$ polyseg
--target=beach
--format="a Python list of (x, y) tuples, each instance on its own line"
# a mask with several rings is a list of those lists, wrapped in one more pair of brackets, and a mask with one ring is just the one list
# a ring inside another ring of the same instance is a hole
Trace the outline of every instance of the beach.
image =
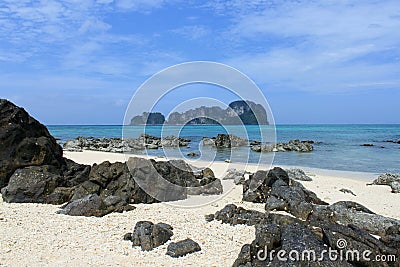
[[(145, 204), (135, 204), (136, 209), (130, 212), (114, 213), (101, 217), (79, 217), (56, 214), (60, 206), (56, 205), (6, 203), (0, 200), (0, 266), (26, 266), (89, 265), (120, 266), (232, 266), (243, 245), (252, 242), (255, 236), (254, 226), (240, 225), (233, 226), (216, 221), (207, 222), (203, 216), (222, 209), (227, 204), (232, 204), (249, 209), (264, 211), (264, 204), (260, 204), (242, 201), (242, 185), (234, 185), (232, 180), (223, 181), (224, 189), (230, 188), (229, 193), (222, 196), (189, 196), (188, 200), (167, 203)], [(319, 198), (331, 204), (343, 200), (355, 201), (384, 216), (400, 219), (400, 210), (398, 206), (400, 194), (392, 194), (389, 186), (366, 185), (378, 176), (373, 173), (366, 173), (303, 168), (313, 181), (301, 183), (307, 188), (316, 193)], [(132, 232), (137, 221), (149, 220), (155, 223), (162, 222), (172, 225), (175, 230), (171, 240), (151, 251), (145, 252), (122, 238), (125, 233)], [(86, 164), (100, 163), (106, 160), (112, 162), (125, 161), (127, 156), (123, 154), (91, 151), (64, 152), (64, 156), (79, 163)], [(199, 243), (202, 251), (180, 258), (173, 258), (164, 254), (169, 243), (189, 237)], [(217, 178), (222, 178), (228, 168), (245, 169), (251, 173), (264, 168), (251, 165), (237, 163), (213, 162), (209, 167), (213, 170)], [(217, 199), (208, 204), (197, 207), (181, 207), (188, 203), (192, 206), (204, 198)], [(344, 188), (352, 191), (357, 196), (339, 191)], [(204, 166), (205, 162), (197, 162), (192, 165)]]

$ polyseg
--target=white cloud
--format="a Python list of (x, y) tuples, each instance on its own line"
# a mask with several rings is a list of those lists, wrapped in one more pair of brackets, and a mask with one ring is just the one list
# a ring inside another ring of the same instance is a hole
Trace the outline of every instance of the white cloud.
[(400, 30), (400, 6), (397, 1), (365, 1), (356, 3), (344, 1), (254, 1), (249, 5), (240, 1), (227, 1), (208, 6), (224, 16), (229, 15), (232, 23), (228, 30), (224, 30), (223, 37), (233, 43), (234, 52), (226, 56), (225, 62), (230, 63), (248, 73), (270, 89), (276, 88), (295, 89), (319, 91), (332, 91), (375, 89), (386, 87), (394, 88), (400, 86), (398, 69), (400, 69)]
[(201, 25), (189, 25), (176, 29), (172, 30), (172, 32), (179, 34), (185, 37), (186, 38), (193, 40), (197, 40), (203, 38), (209, 34), (210, 34), (210, 30), (205, 27)]

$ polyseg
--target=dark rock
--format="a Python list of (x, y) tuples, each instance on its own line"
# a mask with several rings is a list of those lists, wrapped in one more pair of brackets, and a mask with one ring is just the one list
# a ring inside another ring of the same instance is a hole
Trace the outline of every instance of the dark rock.
[(41, 166), (31, 166), (16, 170), (9, 180), (8, 186), (3, 188), (1, 191), (3, 199), (7, 202), (24, 203), (39, 203), (60, 204), (69, 199), (64, 195), (57, 199), (54, 194), (50, 199), (49, 195), (54, 192), (57, 187), (65, 186), (65, 181), (60, 170), (53, 166), (49, 165), (45, 165)]
[(216, 179), (211, 169), (207, 168), (200, 172), (194, 172), (195, 168), (191, 166), (182, 160), (160, 161), (149, 160), (138, 158), (130, 158), (127, 163), (130, 171), (138, 184), (150, 195), (160, 201), (173, 201), (187, 198), (187, 194), (218, 194), (222, 193), (222, 185), (219, 179)]
[(264, 213), (252, 210), (247, 210), (241, 207), (237, 207), (237, 206), (233, 204), (229, 204), (219, 211), (215, 213), (214, 219), (222, 222), (223, 223), (232, 224), (230, 225), (245, 224), (250, 226), (257, 224), (266, 219), (266, 214)]
[(377, 179), (373, 181), (373, 184), (378, 185), (387, 185), (391, 187), (392, 191), (392, 193), (400, 193), (400, 174), (384, 173), (386, 174), (381, 174)]
[(312, 178), (311, 178), (305, 174), (305, 172), (303, 170), (294, 168), (289, 169), (285, 170), (287, 173), (290, 179), (302, 181), (312, 181)]
[(175, 258), (187, 255), (188, 254), (196, 252), (201, 251), (199, 244), (191, 239), (185, 239), (185, 240), (174, 242), (168, 245), (166, 254), (170, 256)]
[(63, 147), (64, 150), (69, 151), (79, 152), (83, 150), (89, 150), (109, 152), (119, 153), (128, 152), (133, 152), (138, 150), (151, 149), (157, 149), (160, 147), (175, 147), (188, 146), (190, 140), (173, 136), (168, 136), (164, 138), (153, 136), (147, 134), (143, 134), (136, 138), (104, 138), (84, 137), (80, 136), (73, 140), (70, 140), (65, 143)]
[(189, 157), (198, 157), (199, 155), (199, 154), (195, 152), (191, 152), (186, 155)]
[(356, 194), (354, 194), (354, 192), (348, 189), (343, 188), (339, 190), (341, 192), (351, 194), (354, 196), (356, 196)]
[(371, 147), (375, 145), (372, 144), (367, 143), (363, 144), (361, 146)]
[(127, 233), (123, 236), (123, 240), (128, 241), (132, 241), (132, 237), (133, 233)]
[(136, 209), (125, 202), (117, 196), (111, 197), (107, 197), (106, 199), (102, 199), (96, 194), (92, 194), (82, 198), (74, 200), (68, 203), (60, 210), (56, 213), (74, 216), (85, 216), (89, 217), (92, 216), (101, 217), (110, 213), (115, 212), (132, 211), (130, 210)]
[(247, 145), (248, 141), (247, 140), (237, 136), (230, 134), (218, 134), (217, 138), (215, 140), (215, 146), (218, 148), (225, 148), (238, 147)]
[(289, 179), (288, 174), (283, 169), (276, 167), (268, 172), (264, 171), (259, 171), (250, 177), (250, 179), (246, 181), (243, 187), (243, 200), (258, 203), (266, 203), (265, 207), (267, 211), (275, 210), (284, 210), (302, 219), (307, 219), (313, 210), (313, 204), (324, 205), (328, 205), (324, 201), (320, 200), (314, 193), (306, 189), (298, 182)]
[[(332, 248), (339, 251), (343, 249), (349, 251), (356, 251), (360, 252), (360, 254), (367, 250), (371, 252), (371, 254), (367, 256), (371, 259), (375, 259), (377, 255), (392, 255), (396, 253), (396, 250), (387, 246), (382, 242), (371, 235), (367, 232), (362, 230), (357, 227), (352, 225), (348, 226), (344, 226), (339, 224), (333, 223), (327, 223), (320, 225), (323, 232), (323, 238), (327, 245)], [(388, 266), (387, 263), (383, 262), (381, 264), (371, 261), (360, 256), (360, 258), (354, 261), (357, 265), (355, 266)]]
[(205, 219), (208, 223), (209, 222), (213, 221), (215, 217), (214, 214), (209, 214), (205, 215)]
[[(153, 224), (152, 222), (146, 221), (140, 221), (135, 224), (134, 232), (131, 234), (129, 233), (124, 236), (124, 240), (131, 240), (134, 246), (140, 246), (143, 251), (149, 251), (165, 243), (170, 239), (173, 234), (172, 230), (173, 230), (172, 226), (164, 223)], [(128, 238), (130, 234), (130, 239)]]
[(279, 142), (281, 143), (271, 144), (264, 144), (251, 146), (251, 149), (256, 152), (286, 152), (290, 151), (305, 152), (309, 152), (313, 151), (313, 145), (311, 145), (315, 142), (307, 141), (301, 141), (297, 139), (295, 140), (291, 140), (287, 143)]
[(334, 212), (334, 216), (335, 220), (341, 224), (346, 225), (354, 225), (372, 234), (383, 235), (386, 229), (392, 226), (400, 226), (400, 221), (395, 219), (382, 216), (374, 213), (365, 207), (357, 203), (349, 201), (341, 201), (330, 205), (330, 209)]
[(5, 187), (15, 170), (30, 166), (50, 165), (58, 167), (65, 165), (64, 159), (62, 157), (62, 149), (57, 143), (54, 137), (51, 136), (46, 127), (33, 118), (23, 109), (4, 99), (0, 99), (0, 188)]

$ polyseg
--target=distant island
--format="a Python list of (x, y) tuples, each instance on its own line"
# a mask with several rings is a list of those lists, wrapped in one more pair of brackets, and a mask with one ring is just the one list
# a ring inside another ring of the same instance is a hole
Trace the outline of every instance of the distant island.
[(176, 112), (171, 113), (167, 121), (164, 115), (159, 112), (149, 113), (150, 112), (145, 112), (141, 115), (136, 116), (131, 119), (130, 125), (160, 125), (164, 124), (173, 125), (183, 125), (187, 124), (192, 125), (220, 124), (227, 125), (238, 125), (242, 124), (249, 125), (267, 125), (269, 124), (266, 111), (262, 105), (249, 101), (238, 100), (230, 103), (228, 108), (224, 109), (220, 107), (216, 106), (209, 107), (203, 106), (180, 113)]

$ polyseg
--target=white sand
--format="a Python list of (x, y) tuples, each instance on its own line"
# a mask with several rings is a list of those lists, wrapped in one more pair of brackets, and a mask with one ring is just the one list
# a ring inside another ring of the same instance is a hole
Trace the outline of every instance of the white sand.
[[(136, 205), (137, 209), (131, 212), (111, 214), (100, 218), (75, 217), (55, 214), (59, 206), (36, 204), (11, 204), (0, 201), (0, 266), (78, 266), (93, 265), (116, 266), (231, 266), (243, 245), (254, 240), (254, 227), (239, 225), (234, 227), (214, 221), (207, 223), (203, 215), (216, 212), (229, 203), (262, 211), (265, 205), (241, 202), (242, 186), (233, 186), (231, 181), (224, 181), (224, 188), (233, 187), (229, 193), (217, 201), (195, 208), (181, 208), (161, 203), (148, 205), (144, 204)], [(391, 194), (389, 186), (366, 186), (377, 176), (369, 173), (355, 173), (304, 168), (308, 174), (313, 174), (313, 182), (301, 182), (308, 188), (315, 192), (321, 198), (330, 203), (342, 200), (350, 200), (358, 202), (380, 214), (400, 219), (400, 210), (399, 206), (400, 194)], [(202, 251), (177, 259), (165, 255), (166, 248), (171, 241), (149, 252), (143, 252), (138, 248), (132, 248), (130, 242), (121, 240), (124, 234), (132, 231), (137, 221), (149, 220), (155, 223), (160, 222), (171, 224), (174, 228), (173, 241), (191, 238), (200, 244)], [(65, 152), (65, 156), (79, 163), (92, 164), (108, 160), (112, 162), (125, 160), (125, 155), (90, 151), (82, 152)], [(241, 164), (218, 162), (211, 165), (217, 177), (221, 177), (228, 168), (245, 169)], [(171, 203), (177, 205), (198, 203), (203, 197), (191, 197), (187, 201)], [(341, 187), (352, 190), (357, 196), (340, 192)], [(258, 167), (250, 165), (246, 169), (254, 172)], [(194, 165), (205, 165), (202, 161)]]

